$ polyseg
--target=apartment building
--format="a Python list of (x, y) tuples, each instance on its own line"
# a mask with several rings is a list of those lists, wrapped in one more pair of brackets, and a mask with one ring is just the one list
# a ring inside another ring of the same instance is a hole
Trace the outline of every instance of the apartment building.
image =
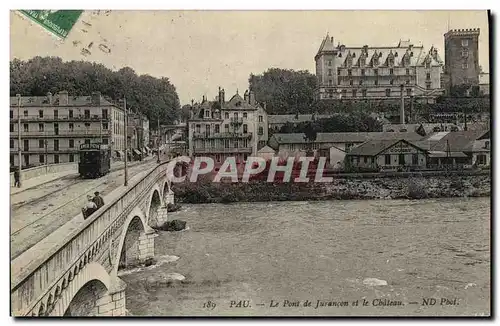
[(235, 157), (238, 162), (243, 162), (250, 156), (255, 156), (258, 150), (266, 145), (268, 138), (268, 124), (266, 110), (256, 102), (254, 93), (246, 91), (243, 98), (237, 92), (229, 101), (225, 101), (225, 90), (219, 88), (219, 94), (214, 101), (207, 101), (204, 96), (202, 102), (191, 106), (191, 116), (188, 122), (188, 133), (189, 155), (193, 157), (200, 156), (212, 157), (216, 163), (223, 163), (227, 157)]
[(316, 74), (318, 81), (317, 97), (321, 100), (325, 99), (350, 100), (398, 100), (402, 95), (408, 97), (413, 96), (418, 99), (423, 99), (430, 102), (443, 93), (441, 85), (441, 76), (443, 63), (438, 54), (438, 50), (432, 46), (427, 50), (421, 45), (415, 45), (409, 41), (401, 41), (395, 46), (369, 46), (355, 47), (338, 44), (334, 45), (334, 38), (327, 35), (321, 44), (315, 57), (316, 65)]
[[(61, 91), (55, 95), (49, 93), (45, 96), (22, 96), (19, 103), (18, 97), (10, 97), (10, 165), (19, 166), (18, 150), (20, 145), (22, 157), (22, 166), (27, 167), (48, 164), (72, 162), (77, 162), (80, 144), (99, 142), (110, 145), (114, 154), (124, 150), (124, 111), (109, 101), (103, 98), (99, 92), (95, 92), (88, 96), (70, 96), (67, 91)], [(18, 143), (18, 118), (20, 118), (21, 133), (21, 144)]]

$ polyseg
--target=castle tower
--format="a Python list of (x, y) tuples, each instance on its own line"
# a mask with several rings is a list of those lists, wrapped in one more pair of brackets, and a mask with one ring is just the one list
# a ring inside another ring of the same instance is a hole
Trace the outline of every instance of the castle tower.
[(476, 86), (479, 84), (479, 72), (480, 74), (479, 62), (478, 41), (480, 33), (480, 28), (473, 28), (471, 29), (453, 29), (444, 34), (445, 48), (445, 73), (447, 76), (448, 83), (447, 87), (449, 92), (451, 87), (464, 84)]

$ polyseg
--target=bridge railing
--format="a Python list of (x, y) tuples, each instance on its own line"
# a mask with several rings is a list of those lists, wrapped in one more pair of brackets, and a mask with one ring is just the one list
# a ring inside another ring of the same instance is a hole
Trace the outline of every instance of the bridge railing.
[[(54, 173), (58, 173), (68, 171), (78, 171), (78, 163), (73, 162), (69, 163), (64, 163), (56, 164), (42, 165), (31, 168), (25, 169), (21, 171), (21, 181), (30, 179), (38, 177), (42, 175)], [(10, 172), (10, 176), (11, 186), (14, 182), (14, 172)]]
[[(132, 178), (129, 187), (118, 190), (116, 197), (94, 214), (80, 227), (71, 232), (48, 250), (41, 255), (33, 255), (32, 259), (22, 259), (23, 255), (27, 254), (31, 249), (21, 255), (11, 263), (12, 274), (11, 289), (11, 297), (13, 316), (46, 314), (50, 312), (51, 308), (63, 289), (67, 287), (74, 277), (87, 263), (91, 262), (95, 255), (107, 246), (108, 241), (117, 229), (122, 226), (131, 211), (150, 190), (158, 180), (164, 177), (167, 169), (167, 163), (162, 163), (150, 171)], [(24, 260), (30, 262), (25, 266), (20, 262)], [(38, 252), (34, 246), (32, 253)], [(20, 258), (19, 263), (15, 262)]]

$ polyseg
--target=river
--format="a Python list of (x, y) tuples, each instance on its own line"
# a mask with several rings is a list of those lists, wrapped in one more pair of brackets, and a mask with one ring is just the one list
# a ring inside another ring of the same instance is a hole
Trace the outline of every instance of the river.
[[(488, 316), (490, 312), (490, 197), (427, 200), (320, 201), (316, 202), (285, 202), (185, 205), (181, 211), (169, 214), (169, 219), (185, 220), (190, 229), (179, 232), (162, 232), (155, 240), (155, 257), (159, 263), (148, 268), (127, 271), (120, 276), (127, 283), (126, 303), (129, 313), (138, 316), (374, 316), (380, 315), (407, 316)], [(170, 272), (184, 275), (186, 280), (174, 282), (161, 282)], [(317, 308), (318, 300), (327, 304)]]

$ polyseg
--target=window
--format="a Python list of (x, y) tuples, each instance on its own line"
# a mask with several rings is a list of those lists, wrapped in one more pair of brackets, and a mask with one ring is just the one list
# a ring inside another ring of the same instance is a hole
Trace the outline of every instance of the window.
[(410, 84), (410, 80), (408, 80), (410, 79), (406, 80), (405, 84), (406, 82), (406, 85), (408, 85)]
[(29, 166), (30, 165), (29, 154), (24, 154), (23, 157), (24, 155), (25, 166)]
[(426, 79), (429, 80), (431, 79), (431, 76), (429, 72), (427, 73), (426, 74)]
[(374, 75), (378, 75), (378, 69), (374, 69), (373, 72), (374, 70)]
[(394, 81), (392, 78), (390, 81), (390, 85), (393, 85)]
[(14, 124), (10, 124), (10, 132), (14, 132)]
[(206, 118), (210, 117), (210, 114), (209, 110), (205, 110), (205, 117), (208, 117)]
[(39, 155), (39, 163), (45, 163), (45, 156), (43, 155)]
[(385, 165), (391, 165), (391, 155), (386, 154), (385, 157)]
[(54, 156), (54, 162), (55, 164), (59, 164), (59, 156), (60, 155), (56, 154)]
[(364, 76), (365, 76), (365, 69), (361, 69), (361, 75)]
[(348, 69), (348, 76), (352, 76), (352, 69)]
[(245, 135), (248, 131), (248, 127), (245, 123), (243, 126), (243, 133), (245, 133)]
[(462, 69), (468, 69), (468, 63), (463, 63), (462, 65)]
[(39, 131), (42, 132), (44, 131), (44, 125), (45, 124), (41, 123), (39, 125)]
[(486, 165), (486, 155), (482, 154), (478, 155), (477, 156), (477, 164), (480, 165)]
[(74, 162), (74, 154), (70, 153), (69, 156), (69, 162)]
[(24, 144), (23, 148), (24, 146), (24, 151), (28, 151), (29, 149), (29, 141), (25, 139), (24, 141), (23, 139), (23, 146)]
[(333, 80), (329, 79), (331, 80), (328, 80), (328, 85), (331, 86), (333, 85)]
[(14, 155), (11, 154), (10, 157), (10, 165), (14, 166)]
[(363, 84), (363, 80), (360, 80), (359, 83), (359, 85), (362, 85)]
[(469, 52), (466, 50), (465, 50), (461, 52), (462, 57), (468, 57), (469, 56)]
[(259, 127), (258, 131), (258, 135), (263, 135), (263, 127)]
[(86, 122), (85, 125), (86, 128), (89, 128), (90, 127), (90, 123)]
[(426, 89), (431, 89), (431, 83), (429, 82), (427, 83), (426, 84)]
[(10, 139), (10, 148), (13, 149), (14, 147), (14, 139)]
[(490, 149), (490, 141), (485, 141), (485, 149)]
[(356, 97), (357, 93), (357, 90), (355, 89), (353, 90), (352, 91), (352, 97)]
[(69, 139), (69, 148), (74, 148), (74, 139)]
[(216, 134), (220, 133), (220, 125), (216, 124), (214, 128), (215, 128), (214, 131)]
[(410, 73), (410, 69), (407, 68), (406, 71), (406, 75), (409, 75)]
[(235, 111), (233, 115), (234, 119), (238, 119), (238, 113), (236, 112)]
[(463, 39), (461, 42), (461, 43), (463, 47), (467, 47), (468, 45), (468, 40), (467, 39)]
[(39, 140), (39, 148), (44, 148), (45, 146), (45, 141), (43, 140)]
[(107, 145), (108, 143), (108, 139), (106, 138), (104, 138), (102, 142), (103, 144)]
[(412, 154), (412, 165), (418, 165), (418, 154)]
[(105, 122), (103, 123), (102, 124), (102, 129), (107, 130), (108, 128), (108, 124), (109, 123)]
[(391, 89), (386, 89), (386, 96), (389, 97), (390, 97), (391, 93)]
[(104, 119), (108, 119), (108, 110), (106, 109), (102, 109), (102, 118)]
[(430, 69), (430, 60), (429, 60), (425, 62), (425, 67), (426, 69)]
[(378, 80), (375, 80), (374, 83), (375, 86), (378, 86)]
[(353, 85), (353, 81), (352, 78), (349, 82), (350, 85)]
[(56, 139), (54, 141), (54, 150), (57, 151), (59, 150), (59, 141), (60, 140)]
[(23, 124), (24, 132), (28, 132), (29, 128), (28, 130), (28, 124), (24, 124), (24, 126)]
[(84, 110), (84, 117), (85, 119), (89, 119), (90, 117), (90, 110)]
[(243, 118), (247, 118), (247, 112), (244, 112), (243, 114)]
[(263, 116), (261, 115), (259, 115), (259, 122), (263, 122)]
[(54, 118), (57, 119), (58, 117), (58, 110), (54, 110)]
[(392, 68), (389, 69), (389, 74), (392, 75), (394, 74), (394, 69)]
[(362, 89), (362, 96), (365, 97), (367, 96), (367, 90), (366, 89)]
[(411, 92), (412, 94), (411, 89), (407, 89), (406, 92), (407, 92), (407, 96), (411, 96)]
[(230, 131), (229, 130), (229, 125), (227, 124), (224, 125), (225, 131), (226, 132)]
[(229, 113), (227, 112), (226, 111), (224, 115), (225, 119), (229, 119)]
[(345, 97), (347, 93), (347, 91), (348, 90), (344, 89), (342, 91), (342, 97)]
[(328, 76), (332, 76), (332, 69), (328, 69)]
[(13, 110), (10, 110), (10, 119), (13, 119)]
[(25, 117), (28, 117), (28, 111), (27, 110), (23, 110), (25, 111), (23, 112)]
[[(72, 131), (74, 130), (74, 124), (73, 123), (69, 123), (69, 130)], [(116, 125), (115, 126), (116, 128)]]
[(399, 154), (398, 157), (398, 161), (399, 165), (406, 165), (405, 159), (405, 155), (403, 154)]
[(328, 60), (328, 66), (331, 66), (332, 64), (332, 60)]

